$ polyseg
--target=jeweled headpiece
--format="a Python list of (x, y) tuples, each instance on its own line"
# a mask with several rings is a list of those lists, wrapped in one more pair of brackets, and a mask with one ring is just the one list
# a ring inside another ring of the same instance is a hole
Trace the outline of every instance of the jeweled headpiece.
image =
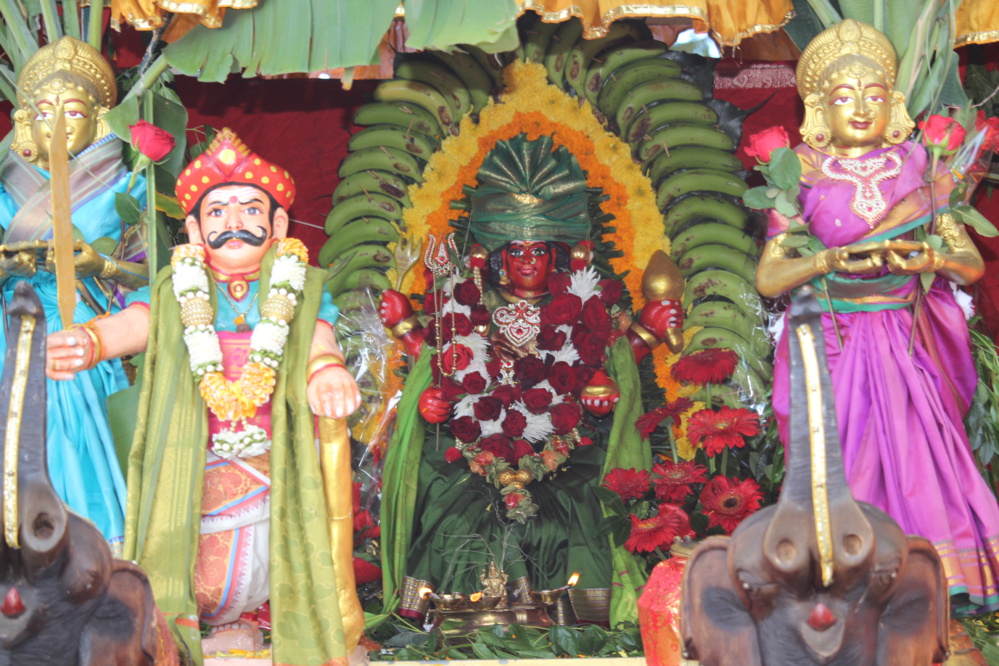
[(69, 36), (65, 36), (53, 43), (42, 47), (27, 61), (20, 71), (17, 82), (18, 107), (27, 108), (31, 100), (26, 97), (34, 92), (41, 83), (57, 72), (67, 72), (83, 78), (90, 82), (98, 96), (97, 101), (100, 105), (109, 109), (115, 105), (117, 98), (117, 91), (114, 73), (111, 67), (101, 54), (88, 44)]
[(510, 140), (498, 142), (485, 159), (477, 175), (478, 185), (471, 197), (469, 229), (475, 241), (492, 252), (511, 240), (557, 241), (573, 245), (587, 239), (590, 227), (585, 177), (577, 161), (563, 145), (552, 151), (553, 141), (547, 135), (530, 142), (523, 134)]
[(870, 25), (851, 19), (847, 19), (821, 32), (807, 45), (799, 60), (796, 71), (797, 86), (800, 97), (804, 100), (809, 94), (818, 91), (827, 73), (827, 68), (838, 59), (845, 56), (861, 56), (870, 59), (881, 68), (890, 87), (894, 87), (897, 70), (897, 59), (895, 50), (887, 37)]
[(185, 213), (190, 214), (202, 196), (209, 190), (220, 185), (252, 185), (270, 194), (281, 208), (288, 209), (294, 201), (295, 193), (294, 181), (288, 171), (263, 159), (249, 149), (230, 128), (226, 128), (217, 134), (207, 149), (185, 168), (176, 182), (176, 195)]

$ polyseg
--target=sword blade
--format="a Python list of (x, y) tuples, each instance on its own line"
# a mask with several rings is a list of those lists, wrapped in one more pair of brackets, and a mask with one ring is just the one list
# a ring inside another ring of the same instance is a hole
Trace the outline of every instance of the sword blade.
[(69, 187), (69, 159), (64, 115), (60, 107), (56, 116), (49, 152), (50, 172), (51, 179), (50, 183), (53, 217), (53, 249), (56, 271), (57, 301), (60, 318), (64, 329), (68, 328), (72, 325), (76, 302), (75, 275), (75, 268), (71, 213), (71, 201)]

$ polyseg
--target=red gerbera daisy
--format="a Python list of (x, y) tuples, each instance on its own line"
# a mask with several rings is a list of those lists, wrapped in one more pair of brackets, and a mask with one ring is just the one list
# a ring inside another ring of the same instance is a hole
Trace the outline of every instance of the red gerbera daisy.
[(708, 522), (708, 527), (721, 526), (728, 535), (747, 517), (759, 509), (762, 496), (759, 485), (752, 479), (741, 480), (717, 475), (705, 485), (700, 497)]
[(688, 515), (678, 505), (660, 503), (657, 514), (645, 519), (639, 519), (636, 515), (631, 514), (631, 532), (624, 545), (631, 552), (650, 552), (658, 548), (667, 546), (678, 536), (685, 536), (691, 533)]
[(648, 439), (658, 426), (667, 418), (672, 418), (675, 425), (680, 423), (681, 415), (691, 407), (693, 403), (689, 398), (679, 398), (672, 402), (668, 402), (662, 407), (654, 410), (636, 419), (635, 426), (637, 431), (642, 435), (643, 439)]
[(671, 367), (672, 376), (678, 381), (688, 384), (717, 384), (722, 382), (732, 375), (739, 360), (738, 354), (730, 349), (707, 349), (684, 356)]
[(623, 501), (633, 498), (640, 498), (648, 490), (650, 483), (650, 475), (648, 471), (642, 470), (637, 471), (633, 468), (628, 469), (616, 468), (607, 474), (602, 485), (620, 495)]
[(705, 475), (706, 468), (692, 461), (688, 461), (675, 463), (667, 459), (662, 463), (653, 464), (653, 473), (661, 476), (652, 480), (657, 499), (667, 502), (682, 502), (691, 492), (691, 485), (695, 483), (704, 483), (708, 480)]
[(695, 444), (703, 440), (703, 445), (706, 453), (710, 458), (726, 448), (739, 448), (745, 445), (745, 438), (760, 433), (758, 415), (749, 409), (721, 407), (716, 411), (705, 409), (698, 411), (689, 418), (687, 428), (687, 435), (691, 442)]

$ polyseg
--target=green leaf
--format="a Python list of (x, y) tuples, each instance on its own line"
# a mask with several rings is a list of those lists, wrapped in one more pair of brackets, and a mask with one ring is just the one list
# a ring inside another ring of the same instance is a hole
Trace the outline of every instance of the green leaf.
[(970, 226), (980, 235), (987, 237), (994, 237), (999, 236), (999, 232), (993, 223), (986, 218), (972, 206), (967, 204), (953, 208), (952, 212), (958, 220)]
[(949, 199), (949, 205), (953, 207), (961, 205), (965, 200), (965, 195), (967, 194), (968, 186), (967, 182), (962, 181), (951, 192)]
[(775, 201), (775, 207), (780, 214), (789, 218), (796, 216), (798, 214), (798, 210), (794, 203), (790, 202), (788, 198), (787, 193), (782, 191)]
[(564, 654), (575, 657), (580, 654), (579, 643), (576, 632), (569, 628), (561, 625), (555, 625), (549, 631), (549, 638), (555, 651)]
[(161, 193), (157, 193), (156, 198), (156, 208), (171, 218), (179, 220), (185, 220), (186, 214), (179, 204), (176, 198), (165, 195)]
[(135, 97), (126, 100), (109, 111), (104, 117), (110, 128), (113, 133), (128, 143), (131, 135), (129, 127), (137, 123), (140, 118), (139, 109), (139, 100)]
[(809, 237), (803, 234), (787, 234), (782, 240), (780, 244), (782, 247), (789, 248), (800, 248), (808, 246), (810, 240)]
[(920, 282), (924, 290), (924, 291), (928, 292), (932, 285), (936, 277), (935, 273), (930, 272), (920, 273)]
[(767, 188), (763, 186), (747, 189), (742, 196), (744, 204), (749, 208), (758, 210), (762, 210), (775, 207), (775, 200), (767, 196)]
[(936, 234), (927, 235), (924, 242), (925, 242), (935, 251), (939, 251), (944, 249), (944, 243), (943, 238)]
[(116, 193), (115, 198), (115, 208), (116, 212), (126, 224), (131, 225), (138, 223), (141, 217), (142, 208), (138, 200), (130, 195), (122, 193)]
[(774, 184), (782, 190), (790, 190), (799, 186), (801, 175), (801, 165), (797, 154), (789, 148), (778, 148), (773, 152), (770, 163), (770, 174)]
[(174, 136), (176, 145), (167, 156), (156, 168), (166, 173), (166, 178), (157, 178), (157, 182), (163, 182), (168, 194), (173, 194), (174, 182), (177, 178), (184, 163), (186, 148), (186, 130), (188, 114), (184, 106), (168, 99), (158, 93), (153, 93), (153, 119), (146, 119)]
[(603, 486), (594, 487), (594, 492), (600, 500), (606, 512), (615, 515), (622, 515), (626, 516), (628, 512), (619, 494), (612, 490)]

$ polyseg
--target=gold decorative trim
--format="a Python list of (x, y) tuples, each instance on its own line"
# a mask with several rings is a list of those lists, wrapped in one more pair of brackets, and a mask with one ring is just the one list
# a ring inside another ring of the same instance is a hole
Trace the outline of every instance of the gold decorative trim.
[(809, 325), (804, 324), (795, 328), (799, 341), (805, 377), (809, 435), (811, 442), (811, 477), (813, 510), (823, 585), (828, 588), (833, 582), (834, 569), (830, 511), (828, 497), (826, 455), (826, 447), (819, 362), (815, 349), (815, 338)]
[(700, 7), (680, 4), (663, 6), (652, 4), (642, 4), (620, 5), (609, 10), (600, 16), (599, 23), (588, 21), (582, 18), (586, 13), (584, 9), (578, 5), (572, 5), (559, 11), (545, 11), (544, 3), (533, 0), (523, 0), (517, 15), (521, 15), (528, 10), (534, 11), (546, 22), (562, 22), (574, 16), (580, 18), (584, 26), (583, 38), (588, 39), (597, 39), (607, 35), (610, 24), (619, 19), (630, 18), (665, 18), (686, 17), (708, 23), (707, 11)]
[(791, 10), (785, 14), (782, 22), (778, 24), (756, 24), (740, 32), (733, 36), (732, 41), (728, 41), (722, 38), (720, 34), (712, 28), (711, 31), (712, 36), (720, 45), (731, 47), (736, 47), (744, 39), (760, 33), (772, 33), (782, 28), (791, 20), (795, 17), (795, 12)]
[(990, 30), (986, 31), (973, 32), (958, 36), (955, 40), (954, 47), (965, 46), (969, 44), (985, 44), (999, 41), (999, 30)]
[(36, 322), (34, 317), (22, 316), (21, 326), (17, 344), (17, 354), (9, 404), (4, 449), (3, 501), (4, 535), (8, 547), (19, 549), (18, 518), (18, 464), (20, 433), (26, 389), (31, 360), (31, 344)]

